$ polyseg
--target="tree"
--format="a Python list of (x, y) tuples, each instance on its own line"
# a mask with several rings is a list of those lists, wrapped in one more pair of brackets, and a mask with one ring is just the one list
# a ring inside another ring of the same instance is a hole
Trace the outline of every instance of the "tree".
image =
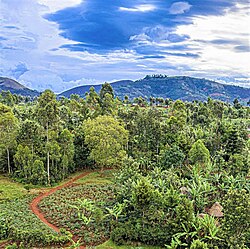
[(174, 102), (172, 109), (172, 114), (175, 118), (176, 117), (178, 125), (181, 128), (179, 129), (183, 129), (185, 127), (187, 120), (187, 112), (185, 104), (180, 100), (178, 100)]
[(7, 162), (9, 175), (11, 173), (10, 156), (10, 148), (13, 147), (14, 143), (16, 139), (18, 127), (18, 121), (17, 119), (9, 108), (0, 103), (0, 147), (6, 148), (5, 149), (7, 153)]
[(84, 123), (85, 141), (88, 145), (91, 150), (90, 154), (90, 158), (94, 160), (99, 165), (103, 168), (103, 166), (113, 166), (120, 165), (122, 160), (126, 155), (125, 149), (123, 149), (126, 144), (128, 140), (128, 132), (119, 121), (110, 116), (104, 116), (99, 116), (93, 120), (89, 119)]
[(226, 246), (225, 248), (246, 248), (247, 237), (250, 232), (250, 195), (244, 190), (229, 190), (225, 198), (223, 205), (224, 214), (224, 218), (222, 226), (223, 236), (225, 240)]
[(29, 146), (22, 146), (20, 143), (17, 148), (16, 155), (15, 153), (14, 159), (15, 165), (17, 168), (16, 174), (20, 177), (23, 178), (23, 177), (27, 180), (32, 174), (33, 156), (32, 151), (27, 147)]
[(201, 164), (205, 164), (209, 162), (210, 162), (210, 155), (209, 151), (206, 147), (202, 141), (203, 140), (197, 140), (192, 146), (190, 150), (188, 156), (189, 154), (189, 159), (191, 163), (196, 164), (196, 163)]
[(69, 130), (68, 129), (64, 129), (60, 134), (59, 136), (59, 140), (61, 149), (62, 159), (61, 163), (62, 165), (63, 178), (66, 176), (69, 170), (69, 166), (71, 165), (71, 166), (73, 165), (74, 151), (73, 137)]
[(42, 185), (46, 183), (46, 172), (44, 167), (44, 163), (40, 160), (36, 159), (33, 164), (32, 169), (32, 173), (30, 181), (33, 183), (31, 184), (40, 184)]
[(234, 99), (233, 103), (234, 105), (235, 110), (236, 109), (240, 109), (242, 106), (237, 98), (235, 99)]
[(103, 84), (101, 89), (100, 92), (100, 97), (101, 101), (102, 101), (107, 93), (110, 94), (112, 99), (114, 98), (114, 92), (112, 86), (108, 83), (107, 82)]
[(46, 130), (46, 135), (47, 139), (46, 140), (47, 160), (47, 172), (48, 184), (50, 184), (50, 150), (51, 146), (49, 146), (50, 140), (49, 134), (49, 130), (55, 127), (57, 123), (58, 119), (59, 112), (58, 108), (58, 104), (56, 100), (56, 96), (53, 92), (49, 90), (45, 90), (42, 94), (38, 99), (37, 108), (37, 117), (40, 122)]
[(30, 146), (32, 151), (32, 156), (34, 153), (34, 146), (40, 144), (41, 142), (41, 138), (43, 135), (43, 129), (39, 123), (33, 120), (30, 120), (26, 119), (21, 125), (17, 138), (18, 143), (21, 144)]
[(102, 115), (109, 115), (114, 114), (115, 107), (115, 103), (113, 98), (111, 94), (110, 93), (106, 93), (104, 97), (101, 100)]
[(78, 126), (80, 127), (75, 128), (73, 132), (74, 136), (74, 162), (76, 167), (81, 168), (83, 168), (92, 165), (92, 160), (88, 160), (90, 152), (88, 147), (86, 143), (85, 144), (85, 139), (84, 130), (83, 126)]
[(181, 166), (185, 158), (185, 155), (177, 145), (173, 145), (173, 146), (166, 149), (162, 151), (161, 150), (160, 159), (160, 164), (162, 168), (167, 169), (171, 167), (172, 166), (176, 167)]
[(232, 127), (230, 127), (228, 131), (225, 135), (226, 135), (225, 138), (226, 148), (225, 148), (228, 155), (229, 156), (233, 154), (239, 153), (240, 154), (245, 146), (245, 140), (247, 136), (244, 134), (244, 130), (243, 127), (238, 126), (234, 124)]
[[(247, 175), (250, 168), (250, 163), (248, 159), (247, 161), (247, 157), (245, 157), (241, 154), (234, 154), (230, 156), (228, 163), (228, 169), (230, 170), (230, 174), (236, 177), (238, 174), (246, 176)], [(247, 150), (246, 153), (248, 153)]]
[(150, 205), (155, 205), (157, 201), (161, 201), (159, 200), (160, 196), (160, 193), (152, 184), (149, 179), (145, 177), (140, 177), (142, 178), (138, 179), (132, 191), (132, 202), (134, 205), (136, 207), (141, 210), (143, 210), (148, 209)]

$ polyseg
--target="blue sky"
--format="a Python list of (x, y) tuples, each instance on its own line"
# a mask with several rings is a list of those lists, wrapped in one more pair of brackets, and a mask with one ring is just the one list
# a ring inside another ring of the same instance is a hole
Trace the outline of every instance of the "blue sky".
[(88, 84), (95, 84), (123, 79), (138, 79), (150, 74), (186, 75), (211, 79), (226, 83), (250, 87), (249, 77), (250, 73), (250, 31), (249, 0), (190, 0), (186, 1), (162, 0), (37, 0), (0, 0), (0, 17), (1, 21), (0, 32), (0, 75), (11, 77), (31, 88), (42, 90), (49, 88), (57, 92), (79, 85)]

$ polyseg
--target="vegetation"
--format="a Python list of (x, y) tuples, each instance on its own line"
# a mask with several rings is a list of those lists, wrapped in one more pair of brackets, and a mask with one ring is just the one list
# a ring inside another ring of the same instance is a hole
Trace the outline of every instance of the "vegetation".
[(115, 244), (110, 240), (106, 242), (101, 245), (97, 246), (96, 249), (161, 249), (160, 247), (154, 246), (141, 245), (135, 246), (127, 246), (129, 245), (122, 246), (118, 246)]
[(44, 224), (33, 214), (29, 208), (29, 203), (33, 197), (31, 196), (23, 198), (17, 199), (6, 202), (0, 202), (0, 209), (1, 210), (0, 217), (0, 238), (3, 239), (10, 238), (14, 241), (17, 241), (27, 248), (31, 246), (47, 246), (52, 244), (57, 245), (63, 245), (70, 241), (71, 235), (63, 230), (61, 234), (58, 234), (53, 231)]
[(0, 176), (0, 202), (4, 200), (9, 200), (21, 197), (28, 193), (27, 192), (27, 191), (22, 184), (14, 182), (14, 181), (6, 177), (2, 176)]
[(87, 177), (86, 182), (82, 184), (65, 188), (56, 192), (42, 200), (39, 206), (43, 213), (45, 213), (47, 219), (57, 226), (64, 228), (69, 231), (75, 236), (76, 236), (89, 245), (94, 245), (106, 241), (109, 237), (110, 229), (109, 214), (108, 209), (112, 207), (113, 203), (113, 185), (111, 181), (107, 182), (109, 178), (107, 174), (107, 179), (104, 178), (102, 182), (98, 180), (95, 172)]
[[(14, 98), (10, 93), (0, 97), (0, 170), (5, 176), (0, 178), (0, 241), (7, 238), (17, 243), (17, 247), (44, 246), (54, 247), (61, 246), (76, 248), (79, 243), (93, 247), (106, 241), (100, 248), (119, 248), (126, 247), (183, 249), (190, 248), (250, 248), (250, 142), (249, 138), (250, 116), (250, 108), (242, 105), (236, 100), (231, 104), (209, 98), (204, 102), (199, 101), (187, 102), (151, 97), (148, 101), (141, 97), (130, 100), (126, 96), (123, 100), (114, 97), (113, 88), (108, 84), (104, 84), (98, 95), (93, 86), (83, 99), (78, 95), (72, 95), (69, 99), (63, 98), (57, 99), (54, 93), (48, 90), (32, 101), (28, 101), (23, 98)], [(68, 185), (43, 199), (39, 205), (47, 220), (58, 227), (65, 229), (60, 233), (56, 233), (42, 223), (29, 209), (29, 203), (33, 197), (30, 188), (44, 186), (49, 187), (64, 181), (70, 174), (84, 170), (96, 169), (91, 174)], [(168, 77), (162, 76), (155, 78), (163, 80)], [(115, 171), (103, 170), (115, 167)]]

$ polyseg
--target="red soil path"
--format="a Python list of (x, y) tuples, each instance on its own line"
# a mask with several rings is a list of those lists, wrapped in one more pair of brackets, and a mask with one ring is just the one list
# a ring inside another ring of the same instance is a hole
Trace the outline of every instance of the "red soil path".
[[(59, 232), (60, 228), (59, 228), (47, 221), (44, 215), (39, 209), (38, 205), (42, 199), (63, 188), (67, 187), (71, 185), (77, 180), (82, 178), (93, 172), (85, 172), (76, 177), (73, 178), (64, 184), (53, 188), (51, 189), (47, 192), (41, 194), (34, 199), (32, 201), (30, 204), (30, 208), (35, 215), (45, 224), (54, 230), (54, 231)], [(79, 247), (81, 248), (81, 249), (86, 247), (83, 246)]]

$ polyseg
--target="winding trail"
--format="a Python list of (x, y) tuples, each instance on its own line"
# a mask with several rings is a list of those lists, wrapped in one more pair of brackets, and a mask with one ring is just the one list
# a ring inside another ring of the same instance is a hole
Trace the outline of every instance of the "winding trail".
[[(60, 228), (47, 221), (44, 215), (39, 209), (38, 204), (39, 204), (41, 200), (57, 191), (61, 189), (69, 186), (75, 182), (77, 180), (82, 178), (95, 171), (90, 171), (92, 172), (85, 172), (71, 179), (65, 183), (59, 186), (53, 188), (46, 192), (41, 194), (35, 198), (34, 198), (30, 204), (30, 208), (35, 215), (45, 224), (58, 233), (60, 230)], [(81, 248), (81, 249), (86, 247), (83, 246), (79, 247)]]

